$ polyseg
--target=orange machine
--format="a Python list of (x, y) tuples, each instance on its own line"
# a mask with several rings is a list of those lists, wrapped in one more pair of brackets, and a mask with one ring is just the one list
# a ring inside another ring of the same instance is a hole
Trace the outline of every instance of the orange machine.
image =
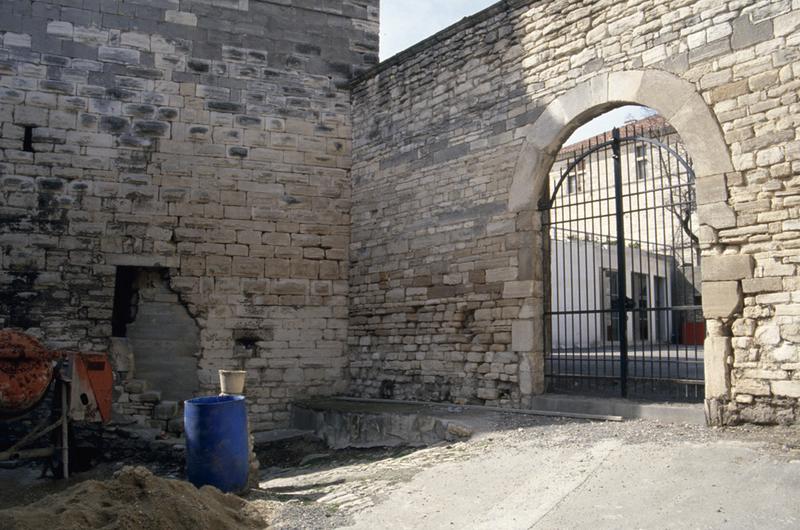
[[(54, 396), (53, 405), (61, 414), (57, 421), (46, 420), (40, 424), (9, 448), (0, 448), (0, 461), (24, 458), (52, 458), (60, 452), (64, 478), (68, 478), (69, 454), (69, 435), (68, 426), (70, 421), (99, 422), (110, 422), (113, 384), (113, 372), (107, 355), (98, 353), (68, 352), (46, 350), (36, 338), (12, 330), (0, 330), (0, 420), (23, 416), (36, 407), (41, 402), (50, 386), (60, 390), (60, 396)], [(23, 450), (32, 442), (61, 427), (61, 446)], [(50, 385), (55, 380), (58, 384)]]
[(108, 358), (105, 354), (89, 353), (70, 353), (69, 358), (71, 366), (71, 386), (69, 415), (71, 420), (107, 423), (111, 418), (111, 413), (113, 382), (113, 373)]

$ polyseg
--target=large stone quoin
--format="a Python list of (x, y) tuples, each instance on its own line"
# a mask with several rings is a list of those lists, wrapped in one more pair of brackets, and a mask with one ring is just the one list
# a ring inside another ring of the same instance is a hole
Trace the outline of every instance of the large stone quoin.
[[(247, 370), (252, 427), (257, 431), (286, 425), (293, 399), (336, 394), (523, 407), (544, 390), (543, 319), (546, 276), (539, 203), (552, 161), (574, 129), (608, 110), (629, 103), (651, 106), (678, 132), (695, 166), (706, 336), (704, 352), (707, 418), (713, 423), (795, 423), (800, 416), (800, 8), (798, 0), (661, 1), (504, 0), (377, 65), (379, 0), (152, 0), (54, 1), (4, 0), (0, 26), (0, 325), (38, 334), (49, 347), (112, 352), (118, 374), (116, 411), (149, 421), (143, 385), (165, 380), (158, 367), (177, 366), (198, 378), (180, 387), (189, 392), (213, 392), (218, 368)], [(162, 364), (155, 353), (163, 342), (180, 354), (176, 362)], [(154, 373), (147, 382), (137, 380), (136, 359)], [(176, 334), (147, 329), (160, 324)]]

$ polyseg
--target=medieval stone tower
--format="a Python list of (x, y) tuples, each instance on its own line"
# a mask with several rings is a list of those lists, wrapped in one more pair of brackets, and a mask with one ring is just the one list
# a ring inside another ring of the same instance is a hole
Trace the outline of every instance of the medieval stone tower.
[[(41, 336), (50, 346), (105, 351), (118, 347), (116, 367), (175, 400), (197, 389), (213, 389), (218, 368), (247, 369), (255, 430), (286, 421), (287, 402), (295, 396), (343, 391), (347, 318), (347, 259), (349, 235), (351, 118), (348, 81), (377, 62), (378, 0), (315, 2), (300, 0), (152, 0), (54, 1), (4, 0), (0, 28), (0, 326), (21, 328)], [(119, 386), (118, 409), (147, 419), (153, 404), (140, 401), (139, 383)]]

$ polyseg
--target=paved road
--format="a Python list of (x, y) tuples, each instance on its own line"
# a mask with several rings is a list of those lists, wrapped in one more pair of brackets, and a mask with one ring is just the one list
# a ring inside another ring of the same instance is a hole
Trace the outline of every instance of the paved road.
[(594, 423), (540, 420), (532, 425), (484, 435), (475, 440), (446, 447), (432, 448), (396, 459), (303, 471), (302, 475), (265, 482), (262, 487), (279, 487), (283, 492), (295, 490), (336, 508), (341, 518), (333, 526), (362, 530), (387, 529), (547, 529), (581, 528), (600, 529), (640, 528), (800, 529), (800, 452), (797, 429), (719, 431), (704, 427), (666, 426), (652, 422)]

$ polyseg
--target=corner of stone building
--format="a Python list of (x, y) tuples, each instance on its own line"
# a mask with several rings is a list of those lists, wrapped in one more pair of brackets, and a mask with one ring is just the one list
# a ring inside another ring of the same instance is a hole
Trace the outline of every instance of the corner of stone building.
[[(378, 0), (321, 3), (200, 0), (183, 11), (163, 3), (148, 8), (147, 16), (121, 8), (121, 0), (62, 10), (71, 2), (55, 0), (49, 12), (11, 3), (0, 21), (0, 103), (2, 131), (0, 202), (7, 222), (0, 223), (0, 322), (39, 334), (53, 347), (112, 352), (124, 362), (131, 348), (111, 340), (116, 270), (121, 267), (157, 267), (169, 270), (169, 286), (201, 330), (197, 375), (203, 391), (215, 390), (217, 369), (245, 365), (252, 394), (252, 418), (256, 431), (286, 424), (288, 402), (299, 394), (324, 394), (341, 390), (346, 357), (352, 112), (346, 83), (378, 62)], [(156, 389), (126, 382), (118, 394), (119, 402), (141, 411), (156, 403)]]

